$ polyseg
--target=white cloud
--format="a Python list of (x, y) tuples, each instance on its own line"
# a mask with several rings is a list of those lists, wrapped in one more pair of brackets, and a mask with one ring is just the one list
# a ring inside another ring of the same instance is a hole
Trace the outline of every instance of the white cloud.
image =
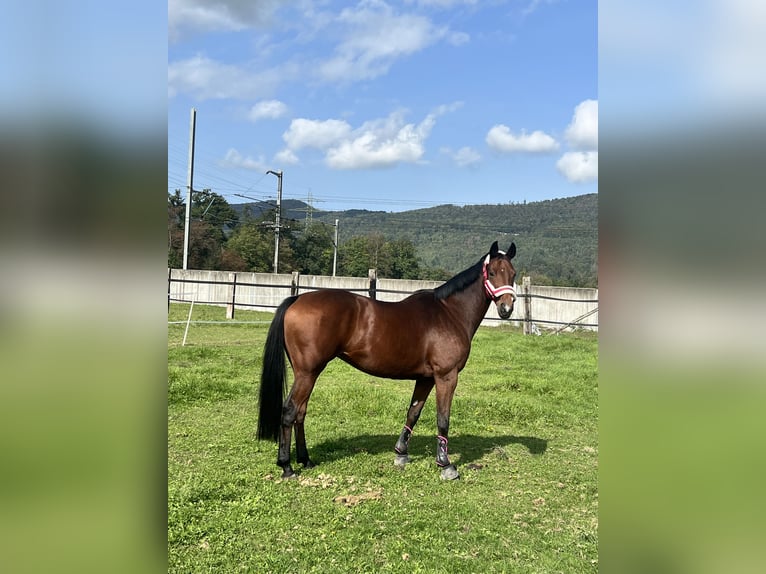
[(344, 9), (337, 18), (336, 22), (346, 29), (344, 38), (336, 48), (334, 56), (319, 65), (317, 72), (321, 79), (328, 82), (348, 82), (371, 79), (387, 73), (395, 61), (420, 51), (440, 40), (447, 37), (454, 43), (465, 43), (467, 36), (458, 34), (450, 36), (447, 28), (434, 26), (428, 18), (414, 14), (398, 14), (385, 2), (372, 0), (367, 2), (361, 2), (357, 7)]
[(574, 151), (569, 151), (563, 154), (556, 164), (558, 171), (569, 181), (573, 183), (586, 183), (598, 180), (598, 101), (589, 99), (582, 102), (575, 107), (573, 117), (565, 132), (566, 141)]
[(187, 93), (199, 100), (232, 98), (241, 99), (255, 99), (272, 92), (280, 80), (279, 74), (272, 71), (267, 70), (258, 74), (253, 74), (238, 66), (226, 64), (199, 55), (188, 59), (174, 62), (168, 65), (168, 94), (170, 98), (180, 93)]
[(260, 157), (256, 159), (249, 157), (243, 157), (240, 152), (233, 148), (230, 148), (223, 159), (218, 162), (221, 167), (232, 168), (239, 168), (258, 171), (265, 171), (269, 169), (264, 157)]
[(385, 119), (367, 122), (354, 132), (352, 137), (327, 150), (326, 162), (329, 167), (336, 169), (357, 169), (390, 167), (399, 163), (413, 163), (419, 161), (425, 153), (424, 143), (435, 123), (436, 115), (430, 114), (419, 124), (404, 124), (402, 112), (394, 112)]
[(479, 162), (481, 158), (480, 154), (470, 147), (462, 147), (455, 153), (453, 157), (456, 163), (460, 167), (467, 167), (475, 164)]
[(536, 11), (538, 7), (542, 4), (553, 4), (558, 2), (558, 0), (531, 0), (527, 6), (522, 12), (523, 15), (527, 16), (531, 14)]
[(487, 134), (486, 141), (489, 147), (496, 151), (504, 153), (526, 152), (529, 153), (545, 153), (554, 151), (558, 149), (559, 145), (553, 137), (541, 131), (537, 130), (528, 135), (524, 129), (519, 135), (513, 134), (507, 126), (500, 124), (492, 127)]
[(467, 33), (461, 32), (452, 32), (447, 35), (447, 40), (451, 45), (456, 46), (460, 46), (465, 44), (470, 41), (470, 37)]
[(273, 163), (276, 165), (294, 165), (299, 163), (299, 159), (292, 150), (286, 148), (275, 154)]
[(576, 106), (572, 120), (566, 130), (565, 135), (569, 145), (577, 149), (590, 150), (598, 149), (598, 101), (589, 99), (582, 102)]
[[(344, 170), (390, 167), (399, 163), (414, 163), (422, 161), (425, 151), (425, 144), (439, 116), (455, 110), (461, 106), (461, 101), (438, 107), (418, 124), (405, 122), (403, 111), (395, 111), (387, 117), (368, 121), (355, 129), (344, 120), (331, 119), (327, 120), (313, 120), (302, 118), (293, 120), (289, 128), (282, 136), (287, 146), (283, 154), (305, 148), (314, 148), (324, 153), (325, 162), (330, 168)], [(463, 160), (467, 158), (464, 151)]]
[[(417, 4), (421, 6), (428, 7), (432, 7), (442, 9), (446, 9), (454, 7), (454, 6), (463, 4), (468, 5), (476, 5), (478, 2), (478, 0), (417, 0)], [(408, 0), (408, 3), (413, 1), (412, 0)]]
[(282, 136), (289, 149), (295, 150), (309, 147), (324, 150), (344, 139), (348, 138), (352, 131), (351, 127), (346, 121), (331, 119), (322, 121), (299, 118), (293, 120), (289, 128)]
[(279, 0), (259, 0), (255, 2), (251, 0), (218, 0), (214, 3), (207, 0), (168, 0), (168, 33), (170, 41), (177, 41), (184, 32), (191, 31), (203, 32), (224, 31), (238, 31), (257, 26), (268, 22), (279, 4)]
[[(584, 183), (598, 180), (598, 101), (589, 99), (582, 102), (575, 107), (572, 119), (565, 131), (565, 140), (572, 151), (568, 151), (561, 156), (556, 163), (557, 170), (572, 183)], [(492, 127), (487, 134), (486, 143), (493, 150), (504, 153), (526, 152), (531, 153), (545, 153), (557, 151), (561, 146), (553, 137), (541, 131), (537, 130), (529, 134), (522, 130), (520, 134), (515, 134), (505, 125), (499, 124)]]
[(264, 100), (253, 105), (248, 114), (248, 118), (252, 121), (257, 121), (261, 119), (277, 119), (284, 116), (287, 112), (287, 107), (283, 102), (276, 100)]
[[(291, 80), (313, 80), (321, 83), (346, 84), (373, 79), (386, 74), (395, 63), (440, 42), (460, 47), (470, 41), (470, 35), (438, 24), (422, 13), (404, 12), (382, 0), (362, 0), (356, 5), (342, 9), (339, 13), (316, 10), (312, 4), (306, 2), (302, 19), (288, 24), (300, 40), (295, 43), (298, 48), (287, 61), (270, 64), (272, 41), (265, 33), (258, 40), (257, 55), (248, 61), (222, 63), (202, 55), (168, 63), (169, 98), (184, 92), (199, 100), (232, 98), (237, 99), (258, 99), (275, 94), (277, 87)], [(169, 0), (169, 35), (172, 41), (188, 30), (204, 32), (238, 31), (260, 26), (274, 19), (280, 1), (224, 0), (214, 3), (207, 0)], [(322, 54), (322, 47), (329, 41), (332, 51)]]
[(570, 182), (577, 183), (584, 183), (598, 180), (598, 151), (588, 151), (584, 152), (578, 151), (576, 152), (567, 152), (558, 160), (556, 166), (559, 172), (567, 178)]
[(451, 103), (438, 106), (432, 113), (433, 115), (438, 116), (454, 112), (461, 108), (465, 104), (461, 101), (456, 101)]
[(454, 151), (449, 148), (442, 148), (441, 152), (451, 158), (458, 167), (470, 167), (477, 164), (481, 161), (481, 156), (477, 151), (470, 147), (466, 146)]

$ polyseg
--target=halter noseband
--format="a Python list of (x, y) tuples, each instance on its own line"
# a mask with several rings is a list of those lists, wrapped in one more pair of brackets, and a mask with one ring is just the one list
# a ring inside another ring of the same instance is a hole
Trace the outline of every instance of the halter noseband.
[[(497, 288), (493, 286), (488, 277), (488, 265), (490, 261), (490, 255), (488, 254), (485, 259), (483, 267), (483, 274), (484, 282), (483, 282), (487, 296), (493, 301), (497, 301), (502, 295), (509, 293), (513, 295), (514, 299), (516, 298), (516, 284), (510, 285), (503, 285)], [(504, 251), (498, 251), (499, 254), (504, 255)]]

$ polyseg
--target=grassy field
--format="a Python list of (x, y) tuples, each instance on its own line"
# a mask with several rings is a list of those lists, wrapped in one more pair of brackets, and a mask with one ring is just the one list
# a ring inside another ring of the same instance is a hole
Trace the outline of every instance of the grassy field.
[[(450, 455), (461, 474), (460, 481), (442, 482), (435, 464), (435, 401), (431, 395), (410, 442), (411, 463), (402, 471), (394, 466), (393, 446), (403, 423), (413, 384), (374, 378), (334, 360), (320, 378), (309, 403), (306, 432), (309, 453), (318, 466), (307, 471), (296, 465), (298, 480), (282, 481), (276, 462), (276, 444), (256, 441), (257, 396), (263, 347), (270, 315), (237, 311), (237, 320), (264, 321), (259, 324), (191, 324), (186, 346), (181, 346), (185, 325), (168, 326), (168, 572), (335, 572), (517, 572), (596, 572), (598, 568), (598, 440), (597, 337), (591, 333), (527, 337), (510, 328), (479, 328), (468, 364), (461, 375), (453, 405), (450, 432)], [(195, 306), (193, 320), (224, 320), (224, 308)], [(186, 320), (189, 305), (172, 305), (169, 321)]]

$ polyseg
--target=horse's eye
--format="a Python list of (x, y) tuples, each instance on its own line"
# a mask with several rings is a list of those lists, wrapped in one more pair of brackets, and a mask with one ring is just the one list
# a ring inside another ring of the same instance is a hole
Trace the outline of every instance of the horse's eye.
[(490, 271), (489, 274), (490, 277), (494, 277), (495, 276), (495, 272), (494, 271)]

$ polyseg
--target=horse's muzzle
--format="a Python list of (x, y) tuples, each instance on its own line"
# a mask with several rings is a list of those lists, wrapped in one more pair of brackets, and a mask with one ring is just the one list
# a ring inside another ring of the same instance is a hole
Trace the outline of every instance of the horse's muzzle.
[(497, 301), (497, 308), (498, 314), (501, 319), (508, 319), (511, 315), (513, 311), (515, 299), (512, 298), (510, 304), (503, 301)]

